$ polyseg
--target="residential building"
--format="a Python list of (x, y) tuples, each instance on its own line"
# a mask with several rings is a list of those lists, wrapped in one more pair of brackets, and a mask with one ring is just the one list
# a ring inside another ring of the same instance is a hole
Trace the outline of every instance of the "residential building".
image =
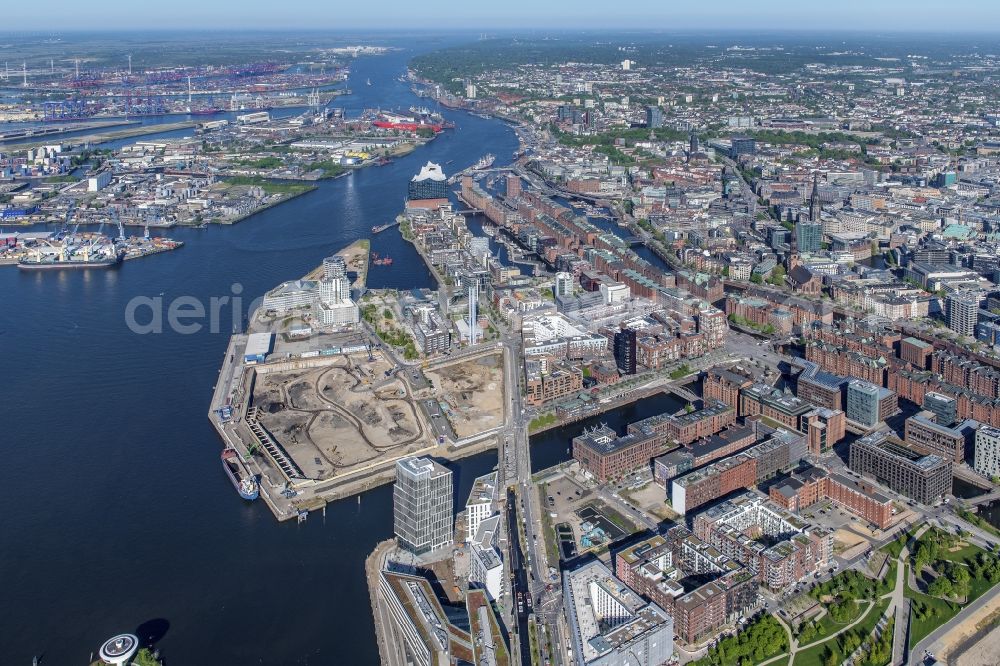
[(420, 576), (384, 570), (380, 572), (376, 594), (386, 609), (390, 626), (384, 628), (397, 650), (403, 654), (406, 663), (415, 666), (441, 666), (462, 661), (470, 662), (474, 660), (472, 638), (468, 631), (468, 619), (457, 621), (467, 628), (462, 628), (451, 620), (461, 612), (448, 612), (436, 595), (431, 582)]
[(733, 408), (720, 401), (707, 399), (703, 408), (689, 413), (675, 415), (668, 413), (655, 416), (628, 425), (628, 433), (651, 432), (662, 435), (671, 443), (687, 445), (699, 439), (709, 437), (735, 422), (737, 414)]
[(475, 535), (470, 541), (469, 579), (470, 585), (484, 589), (492, 601), (496, 601), (503, 595), (504, 581), (503, 563), (501, 553), (498, 547), (498, 537), (502, 515), (496, 514), (479, 523)]
[(622, 375), (635, 374), (637, 369), (637, 338), (636, 331), (630, 328), (625, 328), (615, 332), (614, 338), (614, 356), (620, 372)]
[(574, 570), (563, 572), (563, 599), (572, 648), (572, 665), (580, 666), (658, 666), (669, 660), (673, 653), (673, 622), (671, 616), (655, 604), (646, 602), (617, 579), (602, 562), (594, 560)]
[[(734, 622), (758, 604), (757, 582), (750, 571), (736, 562), (715, 552), (713, 547), (692, 534), (685, 526), (675, 526), (662, 535), (655, 535), (619, 551), (615, 557), (615, 573), (629, 588), (664, 609), (674, 620), (674, 631), (677, 639), (689, 644), (695, 643), (728, 622)], [(697, 576), (713, 578), (707, 582), (698, 582)], [(689, 575), (691, 585), (684, 585)]]
[(476, 535), (482, 522), (498, 512), (497, 472), (495, 471), (477, 478), (474, 483), (465, 507), (467, 530), (467, 541), (471, 541)]
[(891, 522), (893, 514), (893, 504), (891, 499), (880, 492), (875, 486), (862, 480), (830, 472), (822, 468), (809, 466), (805, 471), (794, 473), (770, 487), (769, 493), (771, 500), (786, 509), (797, 513), (825, 498), (835, 502), (844, 508), (882, 529), (888, 527)]
[(663, 128), (664, 116), (662, 109), (657, 106), (646, 106), (646, 126), (652, 129)]
[(526, 401), (529, 405), (539, 405), (578, 393), (583, 389), (583, 378), (582, 371), (577, 367), (563, 363), (559, 363), (546, 359), (530, 359), (524, 361)]
[(978, 320), (978, 312), (980, 305), (980, 299), (978, 294), (974, 292), (955, 292), (946, 297), (946, 313), (948, 327), (960, 335), (972, 337), (975, 333)]
[(620, 438), (612, 428), (602, 426), (585, 432), (572, 440), (572, 448), (573, 458), (579, 461), (582, 469), (592, 475), (602, 483), (615, 478), (619, 478), (636, 470), (648, 466), (652, 458), (662, 453), (665, 446), (666, 438), (653, 432), (633, 431)]

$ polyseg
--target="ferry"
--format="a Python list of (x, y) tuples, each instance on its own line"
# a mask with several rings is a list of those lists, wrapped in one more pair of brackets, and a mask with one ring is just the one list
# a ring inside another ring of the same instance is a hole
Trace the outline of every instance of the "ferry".
[[(377, 234), (399, 224), (399, 221), (394, 221), (380, 225), (373, 226), (371, 230), (372, 234)], [(377, 258), (377, 254), (373, 252), (373, 259)]]
[(259, 498), (259, 484), (256, 478), (246, 468), (236, 450), (231, 448), (225, 448), (220, 455), (225, 470), (227, 474), (241, 498), (251, 502)]

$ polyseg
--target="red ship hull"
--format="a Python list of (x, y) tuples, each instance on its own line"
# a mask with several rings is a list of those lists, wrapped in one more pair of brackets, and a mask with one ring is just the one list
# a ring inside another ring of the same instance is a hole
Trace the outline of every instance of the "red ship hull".
[(393, 122), (381, 120), (372, 121), (374, 126), (387, 129), (396, 129), (406, 131), (417, 131), (421, 129), (430, 129), (439, 134), (443, 129), (442, 124), (426, 124), (411, 122)]

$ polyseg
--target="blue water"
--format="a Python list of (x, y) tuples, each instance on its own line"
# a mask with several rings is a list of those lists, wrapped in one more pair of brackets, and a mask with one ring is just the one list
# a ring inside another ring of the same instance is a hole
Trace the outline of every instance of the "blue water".
[[(375, 664), (378, 657), (362, 561), (377, 542), (391, 536), (391, 486), (328, 506), (325, 519), (314, 513), (304, 525), (278, 524), (262, 503), (246, 505), (237, 497), (218, 463), (221, 444), (205, 415), (230, 331), (136, 335), (125, 326), (125, 306), (133, 297), (228, 296), (238, 283), (247, 302), (282, 281), (303, 275), (329, 254), (398, 214), (408, 181), (426, 159), (465, 167), (489, 149), (503, 165), (518, 146), (513, 131), (502, 122), (446, 111), (458, 128), (391, 165), (363, 170), (345, 178), (320, 183), (318, 190), (232, 226), (167, 231), (187, 244), (180, 250), (125, 264), (119, 270), (31, 273), (0, 267), (0, 349), (4, 350), (0, 396), (3, 412), (0, 553), (0, 664), (27, 664), (39, 653), (45, 665), (83, 664), (106, 637), (144, 625), (163, 635), (157, 643), (171, 664)], [(413, 51), (358, 60), (349, 83), (355, 94), (337, 102), (349, 108), (410, 106), (421, 102), (397, 79)], [(373, 238), (373, 250), (396, 259), (391, 267), (372, 267), (369, 282), (374, 288), (432, 286), (431, 277), (412, 248), (392, 229)], [(457, 507), (463, 504), (474, 478), (495, 466), (495, 452), (456, 463)]]

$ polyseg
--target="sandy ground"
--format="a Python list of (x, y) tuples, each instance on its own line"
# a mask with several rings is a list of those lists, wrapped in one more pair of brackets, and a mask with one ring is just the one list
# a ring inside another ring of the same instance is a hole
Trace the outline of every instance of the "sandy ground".
[[(349, 273), (355, 273), (357, 276), (351, 288), (359, 288), (365, 286), (369, 261), (370, 241), (362, 239), (344, 248), (336, 253), (344, 258)], [(304, 276), (304, 280), (316, 280), (322, 278), (324, 266), (320, 265)]]
[(834, 533), (835, 546), (834, 544), (834, 551), (846, 559), (850, 559), (863, 552), (870, 547), (869, 540), (850, 530), (841, 528)]
[(425, 376), (433, 383), (435, 396), (446, 405), (445, 413), (456, 435), (460, 438), (470, 437), (502, 425), (504, 416), (504, 394), (502, 356), (498, 354), (426, 370)]
[(639, 489), (626, 491), (622, 495), (629, 503), (643, 511), (651, 514), (662, 520), (672, 520), (679, 517), (666, 502), (666, 490), (652, 481)]
[[(964, 620), (940, 641), (948, 646), (937, 651), (937, 657), (947, 663), (959, 666), (979, 666), (1000, 664), (1000, 619), (997, 615), (1000, 610), (1000, 598), (999, 596)], [(966, 642), (973, 638), (981, 629), (985, 629), (991, 623), (994, 628), (981, 636), (976, 642), (963, 651)], [(954, 652), (961, 652), (954, 660), (949, 656)]]
[(410, 398), (408, 387), (401, 378), (384, 374), (394, 367), (378, 355), (369, 363), (367, 353), (349, 356), (337, 356), (330, 365), (294, 373), (271, 374), (259, 379), (255, 387), (254, 402), (264, 410), (262, 422), (309, 478), (328, 479), (362, 465), (367, 465), (384, 458), (402, 455), (423, 446), (424, 425)]
[(962, 654), (955, 661), (955, 666), (982, 666), (988, 664), (1000, 664), (1000, 625), (997, 625), (968, 650)]

